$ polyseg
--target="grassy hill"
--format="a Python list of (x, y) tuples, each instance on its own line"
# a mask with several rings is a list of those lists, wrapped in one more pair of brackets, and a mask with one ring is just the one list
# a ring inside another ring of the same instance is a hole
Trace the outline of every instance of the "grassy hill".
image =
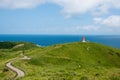
[[(15, 74), (11, 71), (9, 70), (4, 72), (4, 69), (6, 69), (5, 64), (5, 63), (14, 58), (19, 58), (20, 57), (20, 53), (23, 52), (23, 49), (26, 53), (28, 50), (33, 50), (38, 48), (35, 44), (31, 43), (23, 42), (0, 42), (0, 80), (8, 80), (9, 78), (14, 76)], [(25, 45), (20, 45), (23, 44)]]
[(28, 57), (29, 55), (32, 59), (29, 61), (19, 61), (15, 63), (15, 64), (21, 68), (26, 71), (27, 76), (21, 79), (26, 80), (120, 80), (120, 51), (119, 49), (115, 49), (104, 45), (93, 43), (84, 43), (76, 42), (74, 43), (60, 44), (46, 47), (42, 49), (37, 49), (37, 50), (30, 53), (28, 51)]
[[(25, 55), (29, 56), (32, 59), (30, 60), (21, 60), (14, 62), (14, 65), (21, 69), (25, 71), (26, 74), (27, 75), (19, 80), (120, 80), (120, 49), (116, 49), (111, 47), (100, 44), (94, 43), (87, 43), (75, 42), (73, 43), (60, 44), (44, 47), (40, 48), (32, 46), (35, 48), (24, 48), (25, 50)], [(11, 49), (14, 51), (18, 50), (19, 52), (20, 48), (14, 49), (16, 46)], [(15, 55), (18, 56), (18, 54)], [(7, 74), (9, 75), (8, 72)], [(18, 44), (17, 46), (19, 46)]]
[[(26, 42), (0, 42), (0, 49), (11, 49), (18, 50), (25, 49), (26, 50), (32, 48), (36, 48), (37, 46), (35, 44)], [(21, 44), (22, 44), (22, 45), (21, 46)]]
[(80, 64), (84, 66), (97, 66), (95, 65), (110, 67), (111, 65), (111, 67), (115, 66), (116, 67), (120, 67), (120, 50), (114, 49), (103, 45), (92, 43), (69, 43), (71, 44), (56, 45), (48, 47), (43, 50), (44, 52), (43, 54), (39, 53), (34, 55), (31, 61), (31, 64), (38, 65), (45, 65), (50, 63), (51, 65), (51, 63), (56, 65), (60, 65), (66, 63), (64, 64), (68, 63), (68, 64), (72, 62), (77, 63), (75, 64)]

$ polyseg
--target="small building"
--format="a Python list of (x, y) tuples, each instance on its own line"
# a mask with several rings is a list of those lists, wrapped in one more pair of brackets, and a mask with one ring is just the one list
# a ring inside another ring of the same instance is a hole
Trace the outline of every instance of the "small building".
[(86, 42), (85, 38), (86, 37), (82, 36), (82, 42)]

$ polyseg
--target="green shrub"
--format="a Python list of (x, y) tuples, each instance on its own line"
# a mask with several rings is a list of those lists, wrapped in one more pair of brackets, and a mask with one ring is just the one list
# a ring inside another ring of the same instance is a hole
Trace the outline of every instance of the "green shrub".
[(120, 80), (120, 76), (113, 76), (109, 78), (111, 79), (109, 80)]
[(81, 80), (89, 80), (88, 77), (84, 76), (79, 79)]
[(0, 49), (9, 49), (13, 48), (16, 44), (17, 43), (11, 42), (0, 42)]

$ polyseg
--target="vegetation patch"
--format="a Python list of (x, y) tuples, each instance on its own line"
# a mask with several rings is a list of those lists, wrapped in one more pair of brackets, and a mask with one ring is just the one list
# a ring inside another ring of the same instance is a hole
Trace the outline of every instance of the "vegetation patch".
[[(10, 49), (0, 49), (0, 61), (1, 59), (0, 70), (2, 71), (4, 68), (4, 64), (10, 59), (16, 58), (20, 60), (15, 62), (14, 61), (14, 65), (19, 68), (25, 71), (25, 77), (19, 79), (22, 80), (120, 80), (120, 58), (119, 53), (120, 55), (120, 50), (107, 46), (101, 44), (93, 43), (85, 43), (76, 42), (72, 43), (60, 44), (44, 47), (41, 48), (36, 46), (35, 44), (28, 43), (24, 43), (26, 45), (22, 46), (21, 45), (22, 43), (17, 44), (17, 45)], [(3, 80), (8, 79), (8, 77), (12, 76), (12, 74), (10, 71), (6, 71), (8, 72), (0, 72), (0, 80), (5, 79)], [(22, 50), (22, 53), (24, 49), (24, 55), (25, 55), (31, 58), (30, 60), (21, 60), (22, 56), (20, 54)]]

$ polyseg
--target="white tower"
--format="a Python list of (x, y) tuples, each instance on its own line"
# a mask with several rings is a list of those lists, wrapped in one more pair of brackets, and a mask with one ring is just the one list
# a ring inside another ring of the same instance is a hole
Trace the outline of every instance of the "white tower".
[(86, 42), (84, 35), (82, 38), (82, 42)]

